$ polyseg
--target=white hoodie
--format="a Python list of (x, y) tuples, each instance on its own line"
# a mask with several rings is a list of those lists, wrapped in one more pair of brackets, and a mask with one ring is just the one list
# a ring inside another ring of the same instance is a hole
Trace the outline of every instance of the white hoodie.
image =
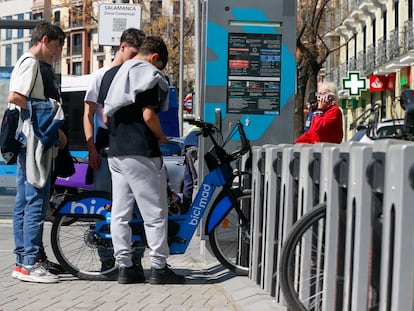
[(168, 97), (169, 85), (167, 80), (162, 72), (150, 63), (142, 60), (131, 59), (123, 63), (113, 80), (107, 94), (104, 104), (104, 113), (109, 116), (112, 116), (118, 109), (133, 104), (135, 101), (136, 95), (144, 91), (152, 89), (158, 84), (160, 93), (159, 95), (162, 100), (161, 111), (168, 111)]

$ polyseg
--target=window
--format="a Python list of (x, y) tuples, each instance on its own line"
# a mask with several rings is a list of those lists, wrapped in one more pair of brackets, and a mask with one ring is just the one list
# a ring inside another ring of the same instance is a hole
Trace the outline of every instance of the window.
[(42, 20), (43, 18), (43, 12), (36, 12), (38, 13), (34, 13), (33, 16), (33, 20)]
[(151, 18), (158, 17), (162, 15), (162, 1), (157, 0), (153, 0), (151, 3)]
[(74, 62), (72, 65), (72, 74), (75, 75), (82, 75), (82, 63), (80, 62)]
[(73, 34), (72, 39), (72, 51), (71, 55), (78, 55), (82, 53), (82, 34)]
[(395, 29), (398, 29), (399, 25), (399, 2), (395, 2), (394, 5), (394, 23)]
[(374, 39), (372, 39), (375, 46), (377, 40), (376, 37), (377, 21), (375, 18), (372, 22), (372, 37)]
[[(25, 30), (21, 29), (17, 29), (17, 38), (22, 38), (23, 36), (23, 31)], [(17, 17), (18, 20), (24, 20), (24, 14), (18, 14)]]
[(54, 14), (53, 22), (57, 25), (61, 24), (60, 23), (61, 13), (60, 11), (55, 11)]
[(7, 67), (11, 67), (12, 65), (12, 51), (11, 44), (7, 44), (6, 46), (5, 44), (5, 55), (6, 53), (5, 66)]
[(173, 15), (178, 16), (180, 15), (180, 1), (176, 1), (178, 0), (174, 1), (173, 6)]
[(81, 4), (80, 6), (76, 6), (72, 7), (70, 11), (69, 22), (70, 27), (78, 27), (83, 25), (83, 7)]
[(23, 43), (21, 42), (17, 43), (16, 42), (16, 47), (17, 59), (20, 58), (20, 57), (23, 53), (24, 52), (23, 49)]
[[(8, 40), (11, 40), (12, 38), (12, 29), (6, 29), (6, 38), (4, 39)], [(7, 15), (6, 20), (12, 20), (12, 16), (8, 16)]]

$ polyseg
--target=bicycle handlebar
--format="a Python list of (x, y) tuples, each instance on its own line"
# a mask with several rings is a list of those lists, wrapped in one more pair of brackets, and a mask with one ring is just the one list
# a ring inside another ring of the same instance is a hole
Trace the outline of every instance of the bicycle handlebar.
[[(230, 133), (231, 134), (236, 126), (240, 136), (241, 144), (241, 148), (229, 154), (226, 153), (225, 159), (226, 157), (228, 161), (233, 161), (250, 151), (251, 149), (250, 141), (248, 139), (245, 133), (242, 123), (238, 120), (235, 126)], [(219, 147), (220, 148), (225, 147), (219, 145), (216, 141), (213, 136), (216, 132), (221, 133), (221, 132), (214, 124), (205, 122), (200, 120), (190, 120), (189, 123), (196, 126), (200, 129), (200, 135), (204, 137), (210, 137), (215, 147)]]
[(198, 135), (203, 135), (203, 137), (207, 137), (208, 135), (213, 134), (220, 131), (219, 130), (219, 129), (214, 126), (213, 124), (201, 121), (202, 120), (191, 120), (190, 119), (189, 124), (197, 126), (199, 129), (200, 127), (200, 134)]

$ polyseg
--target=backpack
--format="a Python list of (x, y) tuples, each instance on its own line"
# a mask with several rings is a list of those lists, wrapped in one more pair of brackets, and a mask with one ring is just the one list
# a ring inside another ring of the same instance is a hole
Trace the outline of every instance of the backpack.
[[(7, 109), (5, 110), (1, 126), (0, 137), (0, 151), (7, 165), (11, 165), (17, 163), (17, 157), (22, 145), (20, 141), (16, 139), (17, 135), (16, 134), (19, 123), (19, 116), (20, 112), (14, 104), (9, 104)], [(32, 87), (30, 93), (29, 98), (32, 93), (37, 79), (39, 69), (36, 73), (35, 79)], [(29, 56), (23, 59), (21, 63), (28, 58), (33, 58)]]
[(17, 156), (22, 146), (21, 142), (16, 139), (16, 132), (18, 127), (19, 121), (19, 110), (16, 108), (13, 109), (9, 106), (4, 113), (2, 122), (1, 126), (0, 139), (0, 150), (3, 157), (7, 165), (15, 164), (17, 161)]

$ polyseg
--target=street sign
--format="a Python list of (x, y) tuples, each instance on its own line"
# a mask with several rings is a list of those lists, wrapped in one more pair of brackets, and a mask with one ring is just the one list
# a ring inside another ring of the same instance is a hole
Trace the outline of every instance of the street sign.
[(351, 98), (347, 98), (349, 99), (342, 99), (341, 104), (342, 109), (354, 109), (358, 108), (358, 104), (359, 100), (357, 99)]
[(360, 77), (360, 73), (358, 72), (348, 72), (348, 77), (343, 79), (343, 89), (348, 90), (350, 96), (359, 96), (361, 91), (366, 90), (367, 88), (367, 83), (366, 78)]
[(116, 46), (120, 45), (120, 39), (123, 31), (129, 28), (134, 28), (141, 29), (141, 6), (138, 4), (113, 4), (103, 3), (99, 5), (98, 41), (99, 45)]

